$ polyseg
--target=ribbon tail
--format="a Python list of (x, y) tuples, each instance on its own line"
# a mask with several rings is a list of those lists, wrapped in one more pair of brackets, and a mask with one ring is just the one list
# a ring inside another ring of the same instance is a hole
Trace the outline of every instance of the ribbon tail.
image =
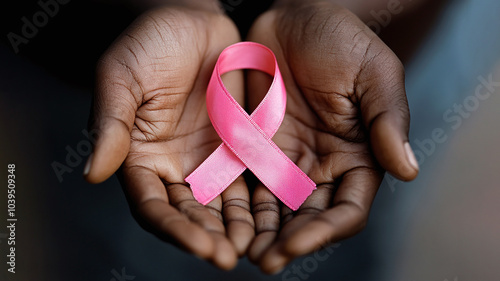
[(223, 142), (200, 166), (187, 177), (184, 180), (189, 183), (193, 193), (194, 198), (203, 205), (207, 204), (222, 193), (235, 179), (243, 173), (246, 167)]

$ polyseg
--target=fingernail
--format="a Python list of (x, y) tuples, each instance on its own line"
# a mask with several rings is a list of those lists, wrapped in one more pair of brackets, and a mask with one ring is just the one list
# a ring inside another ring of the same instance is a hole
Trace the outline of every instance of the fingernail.
[(83, 175), (86, 176), (87, 176), (90, 170), (91, 166), (92, 158), (93, 158), (93, 154), (94, 153), (90, 154), (89, 158), (88, 158), (84, 168)]
[(417, 170), (419, 170), (419, 166), (413, 151), (409, 143), (407, 141), (404, 145), (404, 146), (407, 156), (409, 163)]

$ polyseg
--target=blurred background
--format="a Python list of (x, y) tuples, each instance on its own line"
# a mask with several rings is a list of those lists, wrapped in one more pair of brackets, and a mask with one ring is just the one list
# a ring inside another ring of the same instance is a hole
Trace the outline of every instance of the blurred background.
[[(376, 1), (360, 0), (350, 2), (369, 7), (360, 17), (379, 34), (405, 63), (407, 74), (407, 92), (412, 116), (410, 139), (421, 168), (420, 176), (412, 183), (402, 183), (387, 175), (375, 201), (367, 227), (362, 233), (322, 251), (296, 260), (279, 275), (265, 276), (244, 258), (233, 271), (223, 272), (159, 240), (139, 227), (130, 214), (124, 195), (115, 176), (100, 185), (88, 185), (81, 176), (92, 140), (86, 129), (92, 94), (95, 63), (100, 55), (119, 34), (150, 3), (129, 1), (99, 1), (59, 0), (57, 12), (44, 16), (39, 13), (43, 10), (38, 1), (21, 1), (1, 3), (0, 84), (0, 197), (0, 280), (263, 280), (370, 280), (379, 281), (414, 280), (437, 281), (500, 280), (500, 221), (499, 147), (500, 93), (500, 2), (495, 0), (451, 0), (447, 1), (387, 0), (381, 5), (374, 5)], [(7, 219), (7, 165), (16, 164), (16, 274), (7, 273), (8, 238)], [(227, 13), (239, 23), (244, 34), (250, 21), (270, 5), (270, 1), (222, 0)], [(26, 20), (33, 21), (35, 16), (39, 26), (27, 32), (28, 36), (14, 45), (12, 32), (21, 36)], [(402, 11), (396, 14), (389, 12), (388, 4), (398, 2)], [(292, 269), (301, 267), (300, 273)]]

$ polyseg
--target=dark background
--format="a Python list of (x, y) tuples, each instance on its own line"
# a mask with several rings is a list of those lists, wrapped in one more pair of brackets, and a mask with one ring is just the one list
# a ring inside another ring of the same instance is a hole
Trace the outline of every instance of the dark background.
[[(26, 44), (20, 44), (18, 55), (48, 70), (60, 79), (77, 86), (88, 88), (92, 87), (96, 62), (99, 57), (113, 41), (144, 9), (116, 1), (93, 1), (71, 0), (67, 4), (59, 5), (59, 10), (54, 17), (50, 17), (47, 24), (39, 29), (34, 37)], [(0, 34), (5, 35), (12, 32), (22, 36), (21, 29), (24, 24), (20, 18), (25, 17), (32, 22), (33, 15), (41, 9), (36, 1), (18, 0), (20, 1), (10, 1), (1, 10), (1, 17)], [(225, 0), (221, 2), (226, 9), (227, 13), (235, 22), (239, 28), (243, 39), (254, 19), (271, 5), (272, 1), (254, 0)], [(7, 47), (11, 46), (7, 36), (1, 36), (2, 42)]]

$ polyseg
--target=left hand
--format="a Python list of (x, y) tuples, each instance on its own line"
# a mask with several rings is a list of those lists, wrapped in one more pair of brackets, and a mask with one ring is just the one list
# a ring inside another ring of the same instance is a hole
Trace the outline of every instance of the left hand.
[[(308, 198), (296, 213), (283, 205), (262, 183), (257, 186), (253, 196), (253, 212), (257, 235), (249, 249), (249, 258), (260, 265), (263, 271), (269, 273), (277, 272), (297, 256), (310, 253), (329, 243), (352, 236), (363, 229), (367, 221), (371, 205), (382, 179), (385, 170), (402, 180), (412, 180), (418, 174), (418, 167), (408, 144), (409, 114), (405, 91), (403, 66), (393, 52), (365, 25), (346, 9), (323, 1), (299, 1), (291, 0), (268, 11), (257, 20), (250, 31), (248, 40), (268, 45), (275, 53), (286, 85), (288, 98), (285, 118), (273, 140), (317, 185), (317, 190)], [(260, 103), (270, 78), (259, 72), (250, 72), (247, 78), (247, 99), (251, 110)]]
[[(225, 191), (205, 207), (195, 200), (191, 190), (184, 180), (221, 142), (207, 115), (205, 96), (208, 82), (218, 55), (226, 47), (239, 41), (240, 37), (235, 25), (220, 12), (201, 9), (197, 6), (179, 5), (167, 5), (147, 12), (137, 19), (115, 42), (102, 57), (98, 68), (97, 82), (91, 126), (98, 136), (85, 177), (90, 183), (99, 183), (111, 176), (118, 168), (122, 185), (135, 218), (147, 230), (164, 240), (223, 269), (230, 269), (237, 265), (238, 256), (243, 255), (254, 236), (254, 227), (249, 203), (250, 197), (243, 177), (238, 178)], [(226, 81), (238, 101), (243, 101), (243, 73), (232, 72), (226, 75)]]

